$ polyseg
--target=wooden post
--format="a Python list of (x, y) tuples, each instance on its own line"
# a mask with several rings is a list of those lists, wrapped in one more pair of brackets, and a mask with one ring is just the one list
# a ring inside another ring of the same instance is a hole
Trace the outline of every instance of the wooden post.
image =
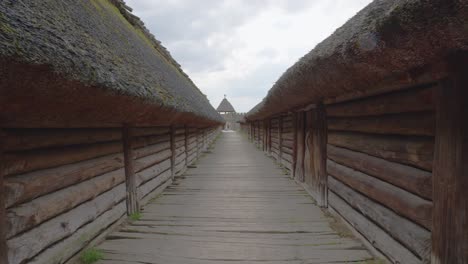
[(267, 150), (269, 155), (271, 155), (271, 148), (272, 144), (271, 135), (272, 130), (271, 119), (268, 119), (268, 150)]
[(139, 212), (139, 203), (138, 199), (137, 190), (136, 180), (134, 168), (134, 156), (132, 142), (133, 138), (132, 137), (132, 129), (128, 124), (124, 124), (122, 137), (123, 139), (123, 145), (124, 159), (126, 182), (126, 196), (127, 214), (131, 215)]
[(305, 112), (298, 112), (297, 114), (296, 129), (296, 159), (295, 176), (298, 181), (303, 182), (304, 182), (304, 166), (305, 146), (306, 142), (305, 141)]
[(468, 197), (466, 193), (468, 189), (468, 81), (467, 73), (468, 65), (468, 56), (461, 55), (458, 60), (451, 64), (452, 69), (449, 78), (441, 82), (435, 93), (436, 107), (436, 131), (433, 173), (433, 207), (432, 230), (432, 245), (431, 264), (468, 263)]
[(312, 127), (312, 136), (313, 144), (312, 155), (314, 171), (317, 181), (317, 202), (320, 207), (328, 207), (328, 188), (327, 179), (328, 177), (326, 168), (327, 154), (327, 126), (325, 106), (321, 103), (319, 103), (312, 113), (313, 118)]
[(281, 165), (282, 163), (282, 139), (283, 121), (281, 114), (278, 119), (278, 140), (279, 144), (278, 149), (279, 147), (278, 154), (278, 161)]
[(297, 157), (297, 131), (298, 113), (296, 112), (294, 112), (292, 117), (293, 137), (292, 157), (293, 159), (291, 166), (292, 171), (291, 172), (291, 177), (294, 179), (296, 175), (296, 171)]
[(8, 250), (6, 240), (6, 213), (4, 185), (4, 164), (2, 161), (4, 160), (3, 153), (4, 139), (5, 141), (4, 135), (0, 129), (0, 263), (8, 264)]
[(176, 149), (175, 142), (176, 134), (176, 130), (174, 126), (172, 125), (170, 129), (170, 136), (171, 154), (171, 174), (173, 179), (175, 176), (175, 171)]
[(185, 151), (186, 157), (185, 155), (185, 160), (186, 168), (189, 164), (188, 163), (188, 147), (189, 133), (189, 129), (187, 125), (183, 126), (185, 127)]

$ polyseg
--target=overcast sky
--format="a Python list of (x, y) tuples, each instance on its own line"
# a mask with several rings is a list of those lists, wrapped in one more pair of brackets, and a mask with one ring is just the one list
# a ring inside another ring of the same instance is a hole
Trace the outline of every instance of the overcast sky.
[(140, 17), (155, 36), (169, 51), (199, 88), (205, 93), (213, 106), (217, 107), (225, 94), (238, 112), (247, 112), (261, 100), (283, 72), (350, 18), (372, 0), (126, 0), (127, 4), (134, 9), (133, 13)]

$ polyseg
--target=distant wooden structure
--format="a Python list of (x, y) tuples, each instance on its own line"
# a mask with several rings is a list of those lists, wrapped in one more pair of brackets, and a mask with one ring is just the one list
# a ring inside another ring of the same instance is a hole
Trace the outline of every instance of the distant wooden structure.
[(374, 1), (284, 73), (270, 90), (267, 97), (247, 114), (243, 130), (249, 132), (249, 138), (278, 160), (296, 180), (305, 186), (321, 206), (337, 214), (358, 232), (368, 244), (394, 263), (468, 263), (468, 197), (462, 192), (468, 188), (468, 130), (466, 121), (468, 100), (468, 35), (466, 29), (468, 6), (460, 1), (392, 1)]
[(225, 121), (224, 128), (224, 130), (236, 130), (236, 131), (240, 130), (240, 128), (239, 121), (244, 119), (244, 114), (238, 113), (237, 113), (232, 105), (228, 100), (225, 94), (225, 96), (216, 110), (218, 111)]
[(174, 176), (180, 175), (214, 139), (224, 121), (170, 55), (121, 1), (67, 1), (66, 7), (54, 1), (37, 3), (32, 2), (0, 1), (0, 142), (1, 152), (0, 193), (0, 264), (33, 263), (56, 264), (67, 262), (82, 250), (95, 244), (110, 230), (131, 215), (139, 212), (140, 207), (170, 184)]

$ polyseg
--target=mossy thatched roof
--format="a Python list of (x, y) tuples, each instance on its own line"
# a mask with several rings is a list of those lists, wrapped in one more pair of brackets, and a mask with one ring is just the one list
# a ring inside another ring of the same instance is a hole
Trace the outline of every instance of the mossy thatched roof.
[(235, 110), (230, 102), (225, 98), (221, 101), (221, 102), (219, 106), (218, 106), (216, 110), (219, 112), (235, 112)]
[(281, 76), (270, 90), (264, 100), (247, 114), (248, 119), (260, 119), (289, 110), (324, 100), (331, 100), (351, 94), (368, 93), (385, 87), (410, 85), (420, 81), (434, 81), (445, 76), (438, 65), (453, 53), (462, 50), (468, 50), (468, 2), (456, 0), (375, 0), (298, 61)]
[[(3, 0), (0, 4), (0, 62), (6, 67), (12, 63), (19, 65), (44, 65), (59, 78), (78, 82), (85, 87), (95, 87), (116, 96), (126, 97), (136, 103), (140, 100), (146, 104), (150, 104), (170, 113), (185, 114), (212, 122), (223, 122), (221, 117), (210, 104), (206, 98), (182, 70), (169, 53), (148, 31), (140, 20), (129, 12), (129, 8), (120, 0), (91, 0), (87, 1), (65, 0), (61, 1), (47, 0), (43, 1)], [(5, 82), (0, 87), (2, 94), (8, 93), (7, 89), (15, 89), (15, 87), (3, 87), (14, 82)], [(6, 76), (14, 76), (13, 72), (4, 68), (0, 73)], [(28, 77), (31, 71), (28, 71), (17, 78)], [(130, 121), (132, 113), (125, 113)], [(30, 82), (32, 90), (35, 86), (34, 82)], [(73, 89), (80, 89), (80, 84)], [(52, 86), (57, 82), (51, 81)]]

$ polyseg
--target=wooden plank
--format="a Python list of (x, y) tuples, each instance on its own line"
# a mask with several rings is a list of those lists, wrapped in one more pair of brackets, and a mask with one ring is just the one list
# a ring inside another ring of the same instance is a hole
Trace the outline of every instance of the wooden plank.
[(82, 161), (120, 152), (122, 151), (122, 142), (108, 142), (106, 143), (99, 143), (90, 145), (76, 146), (65, 148), (58, 148), (39, 150), (24, 151), (24, 152), (5, 153), (3, 161), (5, 165), (5, 175), (18, 174), (29, 172), (37, 170), (50, 168)]
[(76, 263), (72, 260), (70, 263), (68, 260), (84, 248), (88, 246), (90, 242), (94, 240), (98, 234), (102, 235), (111, 230), (108, 230), (116, 227), (114, 225), (119, 224), (119, 220), (125, 215), (126, 209), (125, 201), (123, 201), (101, 215), (93, 221), (80, 228), (70, 236), (46, 249), (30, 261), (26, 262), (29, 264), (53, 264)]
[(428, 171), (432, 171), (434, 143), (432, 138), (424, 137), (401, 136), (379, 135), (374, 135), (351, 132), (342, 132), (330, 131), (328, 134), (328, 143), (335, 146), (341, 147), (368, 154), (377, 157), (392, 161), (417, 167)]
[(124, 169), (119, 169), (69, 187), (35, 199), (31, 202), (25, 203), (7, 210), (8, 219), (6, 223), (7, 229), (6, 238), (10, 238), (17, 234), (33, 228), (41, 223), (73, 208), (86, 201), (90, 200), (104, 192), (109, 190), (125, 181)]
[(394, 263), (417, 264), (421, 264), (421, 260), (412, 253), (405, 247), (396, 241), (387, 233), (351, 207), (347, 203), (332, 192), (329, 193), (329, 205), (335, 210), (352, 226), (368, 240), (373, 246), (377, 248)]
[(6, 206), (8, 207), (29, 201), (40, 196), (78, 183), (105, 173), (123, 168), (123, 154), (114, 154), (111, 155), (64, 166), (56, 168), (43, 170), (6, 178), (5, 181), (5, 192)]
[(430, 245), (431, 233), (427, 230), (407, 219), (398, 215), (391, 210), (375, 202), (363, 195), (355, 191), (332, 177), (329, 177), (329, 188), (336, 194), (354, 208), (370, 219), (375, 223), (382, 228), (395, 239), (401, 243), (421, 258), (423, 263), (428, 263), (430, 258)]
[(279, 123), (278, 130), (278, 148), (279, 152), (278, 155), (278, 159), (281, 160), (282, 158), (282, 153), (281, 148), (283, 144), (282, 133), (283, 126), (282, 124), (283, 120), (281, 115), (278, 119), (278, 125)]
[(140, 186), (148, 181), (149, 181), (154, 178), (159, 176), (163, 171), (169, 170), (170, 172), (171, 164), (170, 160), (169, 158), (165, 160), (146, 169), (136, 174), (137, 181), (137, 185)]
[[(4, 163), (0, 162), (0, 263), (8, 264), (8, 249), (6, 241), (7, 225), (6, 226), (7, 221), (6, 210), (5, 194), (4, 187)], [(3, 134), (3, 130), (0, 129), (0, 161), (3, 160), (3, 156), (5, 144), (5, 135)]]
[(9, 249), (9, 261), (12, 263), (23, 263), (27, 260), (33, 257), (43, 250), (75, 233), (79, 228), (95, 219), (100, 215), (108, 210), (121, 201), (125, 199), (125, 184), (121, 184), (113, 189), (99, 196), (92, 200), (82, 204), (77, 207), (46, 222), (27, 232), (21, 234), (7, 241)]
[(400, 215), (404, 216), (429, 229), (431, 228), (432, 206), (432, 202), (423, 199), (417, 196), (385, 182), (373, 177), (341, 165), (328, 159), (327, 166), (328, 173), (337, 179), (354, 189), (364, 194), (370, 198), (377, 201), (386, 206)]
[(158, 143), (157, 144), (151, 145), (145, 147), (134, 149), (134, 154), (136, 158), (139, 158), (147, 156), (166, 150), (170, 150), (170, 142), (168, 141), (164, 142)]
[(137, 192), (137, 187), (135, 173), (135, 159), (132, 142), (133, 140), (132, 129), (127, 123), (123, 127), (123, 133), (122, 131), (123, 139), (124, 165), (126, 184), (126, 196), (127, 214), (130, 215), (140, 212), (139, 203)]
[(312, 115), (313, 119), (312, 126), (312, 138), (313, 142), (312, 155), (314, 172), (315, 178), (317, 181), (316, 185), (318, 197), (317, 202), (320, 207), (328, 207), (328, 200), (327, 193), (328, 195), (327, 178), (328, 177), (327, 170), (327, 119), (326, 114), (325, 107), (322, 103), (318, 103), (316, 108), (312, 109)]
[(158, 135), (165, 135), (169, 133), (170, 133), (170, 127), (137, 127), (133, 128), (133, 135), (136, 137), (148, 136), (153, 135), (151, 136)]
[(404, 135), (427, 136), (434, 136), (435, 117), (433, 112), (419, 112), (415, 113), (408, 113), (393, 115), (362, 117), (329, 118), (328, 123), (328, 130), (362, 132), (366, 133), (387, 134)]
[(305, 113), (303, 112), (299, 112), (298, 114), (297, 112), (296, 133), (296, 156), (295, 177), (298, 181), (303, 182), (304, 182), (304, 169), (305, 135), (304, 131), (305, 127)]
[(3, 129), (5, 140), (4, 151), (28, 150), (41, 148), (60, 147), (71, 145), (91, 144), (100, 142), (119, 141), (122, 137), (121, 130), (116, 128), (46, 128), (39, 129)]
[(330, 145), (328, 145), (328, 158), (338, 163), (375, 177), (430, 200), (432, 199), (432, 173), (412, 167), (397, 163), (396, 163), (362, 153)]
[(432, 246), (432, 263), (436, 264), (443, 263), (468, 263), (468, 201), (466, 193), (468, 189), (468, 124), (467, 120), (468, 112), (468, 78), (466, 73), (468, 58), (465, 54), (456, 57), (456, 61), (451, 62), (452, 72), (448, 79), (442, 81), (436, 89), (436, 137), (434, 161), (433, 196), (434, 204)]
[(175, 171), (176, 162), (175, 164), (176, 155), (176, 148), (177, 148), (175, 140), (175, 127), (173, 126), (171, 126), (170, 138), (171, 150), (171, 167), (172, 177), (174, 177), (176, 172)]
[(409, 89), (404, 91), (383, 94), (362, 99), (350, 101), (338, 104), (331, 105), (327, 105), (327, 115), (331, 117), (334, 116), (366, 116), (373, 115), (394, 114), (412, 112), (430, 111), (434, 110), (434, 101), (433, 88), (424, 87), (424, 88)]

